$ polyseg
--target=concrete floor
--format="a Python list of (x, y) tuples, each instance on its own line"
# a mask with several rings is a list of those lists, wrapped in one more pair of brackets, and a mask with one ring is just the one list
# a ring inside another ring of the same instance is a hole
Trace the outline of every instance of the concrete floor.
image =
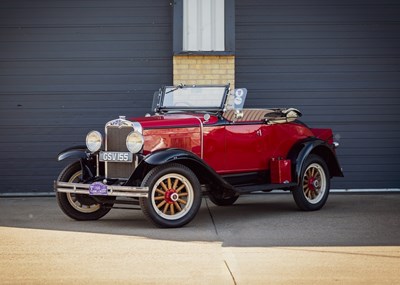
[(1, 284), (160, 284), (308, 284), (312, 282), (327, 284), (400, 284), (400, 194), (363, 195), (339, 194), (331, 195), (326, 206), (318, 212), (300, 212), (296, 208), (290, 194), (255, 194), (241, 197), (233, 207), (216, 207), (207, 199), (203, 199), (202, 206), (195, 220), (185, 227), (178, 229), (157, 229), (147, 222), (140, 211), (113, 210), (100, 221), (78, 222), (67, 218), (58, 208), (55, 198), (0, 198), (0, 268)]

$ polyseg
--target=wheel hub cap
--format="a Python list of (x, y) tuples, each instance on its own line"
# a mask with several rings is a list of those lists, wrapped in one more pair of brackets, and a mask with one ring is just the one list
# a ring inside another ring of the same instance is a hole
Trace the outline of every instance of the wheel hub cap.
[(315, 191), (319, 186), (319, 184), (318, 180), (314, 177), (310, 177), (309, 179), (308, 186), (311, 191)]
[(308, 181), (308, 187), (311, 191), (315, 191), (319, 188), (320, 184), (317, 178), (313, 177), (310, 177)]
[(169, 189), (165, 194), (165, 201), (170, 204), (174, 204), (173, 203), (178, 201), (179, 197), (179, 196), (175, 189)]

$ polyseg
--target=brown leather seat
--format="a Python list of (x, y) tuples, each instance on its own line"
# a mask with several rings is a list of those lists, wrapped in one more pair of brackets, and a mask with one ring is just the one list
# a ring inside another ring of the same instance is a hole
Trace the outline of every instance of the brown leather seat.
[(274, 110), (266, 109), (243, 109), (243, 117), (239, 118), (236, 118), (236, 111), (234, 110), (229, 110), (223, 113), (223, 116), (226, 120), (231, 121), (239, 122), (256, 121), (264, 121), (266, 117), (267, 114), (276, 112)]
[(243, 115), (238, 117), (237, 116), (236, 110), (229, 110), (223, 113), (223, 117), (227, 120), (233, 122), (248, 122), (261, 121), (270, 124), (284, 123), (294, 121), (296, 118), (301, 116), (301, 112), (296, 109), (292, 108), (286, 109), (242, 109)]

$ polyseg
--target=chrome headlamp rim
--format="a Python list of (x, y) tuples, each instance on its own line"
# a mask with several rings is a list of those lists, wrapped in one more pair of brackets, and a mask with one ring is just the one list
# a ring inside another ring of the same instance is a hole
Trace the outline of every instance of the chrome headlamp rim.
[(94, 153), (101, 149), (102, 144), (103, 142), (103, 138), (100, 132), (96, 131), (93, 130), (88, 133), (86, 137), (86, 146), (90, 152)]
[(127, 137), (126, 140), (126, 146), (129, 151), (134, 154), (138, 153), (142, 150), (144, 143), (144, 139), (143, 135), (139, 132), (135, 130), (131, 132), (130, 132)]

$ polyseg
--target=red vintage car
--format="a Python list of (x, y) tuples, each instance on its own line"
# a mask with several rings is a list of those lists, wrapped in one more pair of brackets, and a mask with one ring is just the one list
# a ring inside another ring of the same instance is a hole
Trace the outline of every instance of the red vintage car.
[(240, 194), (279, 189), (291, 191), (298, 207), (303, 210), (318, 210), (326, 203), (330, 188), (330, 178), (343, 175), (335, 154), (336, 146), (331, 129), (311, 129), (297, 119), (302, 115), (295, 109), (243, 109), (247, 89), (237, 89), (230, 93), (229, 86), (179, 86), (164, 87), (154, 94), (152, 115), (148, 114), (144, 117), (127, 119), (123, 116), (106, 123), (104, 133), (90, 131), (86, 138), (86, 146), (78, 146), (62, 151), (58, 156), (58, 161), (73, 157), (78, 159), (63, 170), (54, 184), (59, 206), (66, 215), (77, 220), (95, 220), (104, 216), (113, 208), (135, 208), (139, 205), (146, 217), (158, 227), (180, 227), (190, 222), (198, 212), (203, 194), (207, 194), (212, 202), (221, 206), (231, 205), (239, 198)]

